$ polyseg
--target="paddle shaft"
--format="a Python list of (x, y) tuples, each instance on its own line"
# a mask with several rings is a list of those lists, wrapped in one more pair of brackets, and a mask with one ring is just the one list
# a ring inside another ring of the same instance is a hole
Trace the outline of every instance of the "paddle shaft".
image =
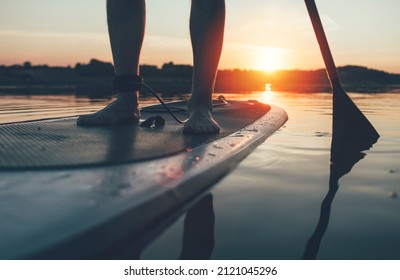
[(336, 66), (335, 65), (325, 33), (322, 24), (316, 5), (314, 0), (304, 0), (312, 23), (314, 31), (316, 35), (326, 68), (327, 73), (333, 89), (341, 86)]
[[(305, 0), (305, 2), (322, 54), (325, 63), (326, 69), (333, 91), (333, 131), (346, 135), (348, 139), (352, 139), (353, 143), (359, 146), (362, 146), (362, 150), (368, 149), (376, 142), (379, 137), (378, 133), (372, 125), (350, 98), (344, 90), (341, 85), (338, 74), (329, 46), (316, 5), (314, 0)], [(331, 161), (336, 161), (337, 157), (334, 155), (340, 155), (343, 151), (343, 147), (350, 145), (348, 140), (338, 145), (338, 137), (333, 137), (332, 141), (331, 156)]]

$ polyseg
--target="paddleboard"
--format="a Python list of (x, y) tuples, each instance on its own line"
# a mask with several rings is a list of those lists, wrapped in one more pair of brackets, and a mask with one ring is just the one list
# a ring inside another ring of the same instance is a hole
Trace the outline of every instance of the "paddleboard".
[[(159, 105), (142, 108), (142, 118), (159, 115), (166, 121), (164, 126), (141, 127), (137, 125), (123, 125), (112, 127), (81, 127), (76, 125), (76, 118), (53, 119), (0, 125), (0, 224), (0, 259), (104, 259), (125, 258), (119, 253), (128, 244), (133, 244), (141, 237), (150, 235), (150, 229), (158, 227), (166, 217), (178, 212), (233, 169), (238, 163), (284, 124), (287, 120), (287, 115), (283, 109), (255, 101), (227, 101), (221, 99), (214, 102), (214, 116), (222, 128), (221, 133), (214, 135), (182, 135), (182, 125), (177, 124)], [(188, 117), (185, 102), (173, 102), (168, 105), (181, 118)]]

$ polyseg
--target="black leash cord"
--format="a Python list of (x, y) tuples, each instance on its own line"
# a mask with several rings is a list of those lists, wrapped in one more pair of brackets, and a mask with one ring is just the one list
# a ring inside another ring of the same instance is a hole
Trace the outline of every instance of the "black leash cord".
[(182, 124), (186, 123), (188, 119), (184, 120), (179, 119), (170, 109), (167, 105), (157, 94), (151, 87), (146, 84), (142, 82), (142, 86), (144, 87), (154, 95), (154, 96), (162, 105), (168, 112), (178, 123)]

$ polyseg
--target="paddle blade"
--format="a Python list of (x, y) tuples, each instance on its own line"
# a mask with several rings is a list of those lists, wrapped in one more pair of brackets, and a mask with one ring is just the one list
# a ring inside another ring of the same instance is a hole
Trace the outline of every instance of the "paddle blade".
[(331, 159), (329, 183), (329, 190), (321, 205), (320, 217), (316, 228), (307, 243), (303, 255), (303, 259), (316, 259), (322, 239), (327, 229), (330, 218), (332, 202), (339, 188), (339, 179), (346, 174), (349, 173), (355, 164), (365, 157), (364, 151), (369, 149), (378, 140), (379, 135), (375, 129), (342, 88), (340, 84), (334, 87), (333, 96), (333, 129), (331, 151)]
[(333, 90), (333, 131), (331, 149), (331, 159), (334, 176), (338, 179), (345, 174), (349, 172), (354, 165), (356, 163), (366, 155), (362, 151), (369, 150), (377, 141), (380, 135), (343, 89), (340, 87)]

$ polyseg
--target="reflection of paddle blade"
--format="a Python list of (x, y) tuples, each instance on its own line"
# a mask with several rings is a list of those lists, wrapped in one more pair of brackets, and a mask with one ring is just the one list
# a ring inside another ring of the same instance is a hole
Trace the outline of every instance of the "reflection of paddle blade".
[(320, 210), (320, 216), (316, 227), (313, 233), (307, 242), (302, 258), (303, 259), (311, 260), (316, 259), (319, 250), (320, 244), (328, 226), (330, 217), (331, 206), (334, 198), (338, 189), (338, 185), (337, 181), (332, 180), (332, 176), (330, 176), (329, 190), (327, 194), (322, 202)]
[(317, 225), (313, 233), (307, 242), (305, 250), (303, 254), (303, 259), (316, 259), (322, 239), (325, 233), (329, 223), (331, 208), (333, 200), (338, 190), (339, 186), (338, 182), (341, 177), (350, 172), (354, 165), (359, 161), (365, 157), (365, 155), (362, 151), (367, 150), (376, 142), (377, 137), (374, 129), (370, 130), (370, 134), (362, 134), (365, 138), (361, 142), (358, 133), (350, 133), (347, 130), (348, 124), (344, 122), (337, 122), (334, 127), (332, 140), (331, 153), (331, 157), (332, 161), (330, 166), (329, 189), (327, 194), (322, 202), (320, 212), (320, 217)]
[(333, 129), (331, 151), (331, 160), (329, 184), (329, 190), (321, 205), (320, 216), (317, 226), (307, 243), (302, 259), (316, 259), (319, 250), (320, 244), (328, 226), (329, 222), (332, 202), (338, 190), (339, 186), (338, 180), (343, 176), (351, 171), (351, 170), (356, 163), (365, 157), (364, 151), (369, 150), (379, 137), (379, 135), (367, 119), (347, 95), (340, 87), (341, 92), (334, 88)]

